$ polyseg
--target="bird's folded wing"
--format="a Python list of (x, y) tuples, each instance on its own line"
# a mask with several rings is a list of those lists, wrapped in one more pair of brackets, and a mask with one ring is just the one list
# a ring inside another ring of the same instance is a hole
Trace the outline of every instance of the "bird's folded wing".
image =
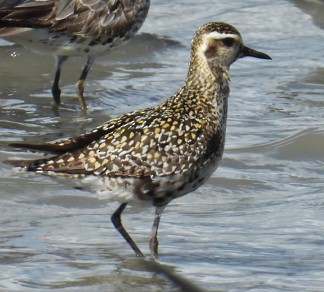
[[(125, 176), (140, 177), (152, 175), (168, 175), (183, 172), (193, 167), (207, 150), (207, 144), (205, 140), (209, 139), (199, 127), (192, 127), (198, 123), (193, 122), (189, 119), (184, 119), (180, 121), (171, 116), (156, 117), (152, 116), (150, 120), (145, 120), (146, 124), (141, 121), (139, 117), (130, 124), (129, 123), (105, 134), (87, 145), (66, 153), (44, 160), (37, 160), (29, 164), (26, 168), (31, 171), (52, 175), (92, 174), (96, 175), (113, 176)], [(68, 140), (71, 145), (76, 142)], [(105, 127), (101, 126), (101, 131), (104, 131)]]

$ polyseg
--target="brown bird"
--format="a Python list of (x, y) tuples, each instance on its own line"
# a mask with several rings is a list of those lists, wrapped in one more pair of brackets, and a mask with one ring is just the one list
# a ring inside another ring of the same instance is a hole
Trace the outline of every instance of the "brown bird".
[(121, 222), (121, 214), (128, 203), (137, 203), (147, 206), (153, 205), (156, 209), (156, 215), (152, 229), (149, 244), (152, 257), (158, 257), (157, 233), (161, 214), (166, 205), (172, 200), (195, 190), (205, 182), (216, 169), (221, 161), (224, 148), (229, 90), (229, 67), (235, 60), (248, 56), (263, 59), (271, 59), (268, 55), (246, 47), (238, 30), (226, 23), (213, 22), (200, 26), (193, 39), (188, 74), (183, 86), (171, 97), (159, 105), (152, 107), (127, 113), (108, 121), (86, 134), (57, 142), (49, 142), (43, 145), (13, 144), (12, 146), (54, 153), (53, 157), (32, 161), (11, 161), (11, 163), (23, 167), (24, 170), (55, 177), (65, 177), (69, 180), (78, 182), (79, 186), (86, 187), (97, 193), (99, 198), (120, 201), (121, 205), (112, 216), (112, 222), (138, 256), (144, 255), (126, 231)]
[(86, 110), (87, 106), (84, 97), (84, 82), (96, 56), (104, 54), (114, 49), (134, 36), (140, 28), (146, 18), (150, 4), (150, 0), (34, 0), (0, 0), (0, 37), (7, 39), (39, 53), (56, 55), (56, 70), (52, 87), (54, 102), (59, 106), (61, 91), (59, 85), (62, 63), (67, 60), (69, 56), (86, 56), (86, 63), (77, 83), (77, 93), (82, 109)]

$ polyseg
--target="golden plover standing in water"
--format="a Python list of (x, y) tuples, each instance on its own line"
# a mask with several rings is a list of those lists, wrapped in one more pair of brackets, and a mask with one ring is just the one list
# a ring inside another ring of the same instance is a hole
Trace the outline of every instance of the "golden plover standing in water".
[(55, 104), (60, 104), (61, 91), (59, 87), (59, 82), (62, 64), (70, 56), (86, 56), (87, 60), (77, 83), (77, 93), (83, 111), (87, 108), (83, 93), (84, 89), (84, 82), (96, 56), (101, 55), (116, 48), (135, 35), (145, 20), (150, 4), (150, 0), (103, 0), (99, 1), (87, 0), (17, 0), (13, 1), (0, 1), (0, 37), (20, 44), (36, 52), (56, 55), (56, 70), (52, 87), (52, 92)]
[(111, 218), (115, 227), (138, 256), (144, 255), (124, 228), (121, 221), (121, 214), (128, 203), (134, 202), (146, 205), (153, 205), (156, 209), (156, 214), (150, 237), (149, 244), (152, 257), (156, 258), (158, 254), (157, 232), (161, 214), (166, 205), (172, 200), (195, 190), (205, 182), (215, 170), (221, 161), (224, 147), (229, 89), (229, 67), (237, 59), (248, 56), (263, 59), (272, 59), (267, 55), (244, 46), (240, 33), (230, 24), (214, 22), (203, 25), (196, 32), (192, 43), (190, 65), (184, 85), (171, 97), (157, 106), (131, 112), (110, 120), (88, 133), (72, 138), (56, 142), (49, 142), (42, 145), (20, 144), (12, 144), (12, 146), (54, 153), (54, 157), (32, 161), (10, 161), (11, 163), (21, 167), (28, 171), (55, 177), (66, 177), (70, 180), (77, 180), (80, 185), (95, 190), (101, 199), (117, 200), (122, 203)]

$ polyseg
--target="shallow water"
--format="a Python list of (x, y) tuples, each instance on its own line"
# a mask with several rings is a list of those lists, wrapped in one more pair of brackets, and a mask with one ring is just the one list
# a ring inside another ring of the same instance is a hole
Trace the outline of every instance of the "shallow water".
[[(62, 81), (64, 106), (57, 112), (53, 111), (50, 96), (53, 62), (52, 57), (36, 55), (18, 46), (12, 46), (0, 40), (0, 161), (17, 156), (27, 158), (37, 155), (12, 149), (6, 145), (14, 141), (42, 142), (81, 133), (122, 112), (155, 104), (172, 94), (182, 83), (186, 73), (191, 39), (197, 26), (208, 21), (225, 21), (234, 25), (240, 30), (247, 45), (270, 54), (273, 58), (272, 62), (254, 59), (239, 60), (231, 68), (231, 92), (226, 147), (222, 164), (207, 183), (195, 192), (172, 202), (164, 211), (159, 232), (160, 248), (160, 263), (203, 289), (214, 291), (322, 291), (324, 286), (324, 98), (324, 20), (324, 1), (207, 1), (181, 0), (168, 4), (160, 0), (154, 0), (147, 20), (136, 38), (117, 52), (100, 58), (89, 75), (86, 85), (87, 102), (89, 106), (89, 116), (81, 115), (74, 84), (80, 72), (81, 58), (69, 60), (63, 70)], [(44, 290), (51, 289), (107, 291), (160, 291), (177, 290), (167, 278), (153, 271), (138, 260), (114, 229), (109, 218), (118, 205), (97, 200), (93, 194), (76, 190), (45, 177), (13, 172), (9, 166), (0, 163), (0, 289), (19, 290)], [(145, 253), (149, 253), (147, 241), (155, 210), (139, 210), (130, 207), (124, 214), (125, 226)]]

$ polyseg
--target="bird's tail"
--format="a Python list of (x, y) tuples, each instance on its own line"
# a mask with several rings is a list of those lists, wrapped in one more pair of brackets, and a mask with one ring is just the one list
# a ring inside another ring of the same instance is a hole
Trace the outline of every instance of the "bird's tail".
[(24, 170), (29, 171), (36, 171), (39, 166), (40, 165), (47, 161), (48, 159), (27, 160), (25, 160), (13, 159), (9, 159), (2, 162), (5, 164), (8, 164), (13, 166), (18, 167)]

